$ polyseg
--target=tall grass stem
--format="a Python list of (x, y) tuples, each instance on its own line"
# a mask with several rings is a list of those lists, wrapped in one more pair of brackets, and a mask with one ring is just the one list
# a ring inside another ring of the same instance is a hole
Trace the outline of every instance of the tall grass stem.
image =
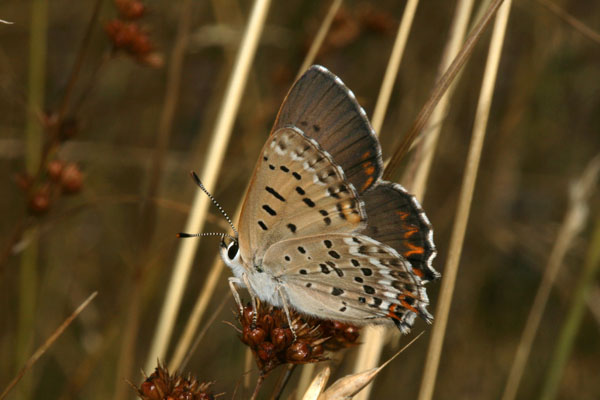
[(491, 106), (495, 83), (511, 5), (511, 0), (506, 0), (499, 9), (496, 17), (492, 35), (476, 112), (471, 142), (466, 162), (454, 225), (451, 236), (445, 268), (435, 314), (436, 318), (433, 328), (419, 394), (419, 400), (430, 400), (433, 396), (442, 349), (461, 255), (477, 174)]

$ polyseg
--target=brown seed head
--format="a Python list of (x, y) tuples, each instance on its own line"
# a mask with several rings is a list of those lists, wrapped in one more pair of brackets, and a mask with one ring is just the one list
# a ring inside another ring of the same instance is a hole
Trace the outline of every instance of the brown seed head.
[(62, 173), (64, 165), (64, 161), (56, 159), (48, 162), (47, 166), (47, 170), (49, 178), (53, 181), (56, 182), (60, 180)]
[[(256, 323), (253, 327), (253, 311), (251, 306), (244, 307), (243, 312), (237, 316), (242, 328), (241, 341), (249, 346), (253, 353), (261, 373), (265, 375), (279, 365), (288, 363), (295, 364), (313, 363), (325, 360), (324, 353), (325, 349), (333, 351), (351, 345), (351, 341), (346, 338), (350, 325), (321, 320), (304, 316), (290, 309), (293, 329), (297, 336), (295, 341), (284, 310), (266, 305), (258, 304)], [(329, 341), (333, 341), (332, 345), (328, 346)], [(343, 339), (338, 339), (339, 335)]]
[(154, 373), (151, 375), (136, 389), (139, 397), (144, 400), (214, 400), (214, 397), (208, 390), (212, 383), (200, 383), (194, 378), (185, 378), (177, 374), (170, 375), (166, 367), (159, 364)]
[(50, 207), (51, 203), (51, 191), (49, 185), (44, 185), (33, 193), (29, 199), (28, 208), (31, 213), (39, 215), (44, 213), (48, 211)]
[(143, 3), (139, 1), (135, 0), (115, 0), (114, 3), (121, 17), (131, 20), (140, 18), (145, 14), (146, 9)]
[(64, 193), (71, 194), (77, 193), (81, 190), (83, 183), (83, 175), (80, 170), (78, 166), (74, 163), (70, 163), (65, 165), (63, 169), (61, 174), (60, 181), (61, 188)]

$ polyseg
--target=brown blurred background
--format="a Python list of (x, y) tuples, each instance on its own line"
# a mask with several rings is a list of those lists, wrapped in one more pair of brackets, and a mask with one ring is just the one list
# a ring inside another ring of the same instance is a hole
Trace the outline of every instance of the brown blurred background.
[[(93, 290), (100, 294), (18, 384), (11, 398), (111, 399), (126, 377), (137, 383), (151, 342), (178, 244), (175, 233), (183, 230), (195, 187), (187, 172), (201, 168), (235, 54), (252, 2), (247, 0), (193, 1), (188, 42), (164, 163), (159, 163), (159, 125), (168, 88), (167, 71), (180, 19), (181, 1), (145, 1), (145, 13), (135, 21), (148, 40), (113, 54), (110, 37), (118, 12), (113, 1), (103, 1), (59, 130), (51, 122), (58, 113), (96, 1), (49, 0), (47, 14), (33, 24), (32, 13), (41, 1), (4, 0), (0, 4), (0, 18), (15, 24), (0, 24), (0, 251), (0, 385), (3, 389), (28, 357)], [(435, 394), (436, 399), (474, 398), (499, 399), (524, 325), (567, 206), (569, 186), (600, 151), (600, 43), (580, 32), (536, 0), (514, 2), (504, 46)], [(224, 208), (233, 214), (280, 105), (326, 12), (329, 1), (273, 1), (214, 194)], [(342, 78), (371, 116), (405, 2), (346, 0), (316, 60)], [(442, 275), (491, 31), (489, 27), (465, 68), (445, 120), (423, 205), (434, 226), (438, 256), (434, 263)], [(385, 157), (389, 157), (431, 92), (455, 7), (454, 1), (420, 3), (380, 137)], [(600, 198), (596, 189), (589, 202), (589, 222), (572, 242), (545, 311), (517, 398), (537, 398), (588, 249), (592, 223), (600, 213)], [(235, 321), (225, 271), (210, 307), (227, 301), (185, 369), (203, 380), (216, 381), (213, 389), (230, 399), (244, 375), (244, 348), (233, 328), (221, 321)], [(600, 291), (596, 282), (560, 385), (559, 398), (600, 399)], [(426, 334), (382, 372), (375, 385), (372, 399), (416, 398), (431, 329), (419, 320), (412, 332)], [(178, 336), (216, 255), (218, 239), (203, 238), (200, 244), (174, 335)], [(72, 170), (70, 176), (61, 175), (54, 184), (46, 172), (30, 183), (25, 171), (43, 152), (34, 139), (55, 132), (47, 162), (58, 159)], [(600, 33), (600, 2), (578, 0), (555, 1), (563, 11)], [(134, 338), (132, 367), (122, 372), (119, 361), (136, 285), (139, 289), (139, 329)], [(43, 60), (37, 83), (42, 107), (31, 106), (35, 58)], [(223, 221), (213, 207), (205, 231), (223, 231)], [(47, 47), (32, 48), (31, 31), (46, 32)], [(440, 282), (427, 286), (434, 313)], [(157, 191), (147, 202), (142, 201), (154, 183)], [(296, 373), (283, 397), (288, 397), (298, 377)], [(388, 346), (384, 358), (394, 353), (398, 347)], [(351, 350), (341, 363), (351, 362)], [(237, 399), (248, 395), (238, 388)]]

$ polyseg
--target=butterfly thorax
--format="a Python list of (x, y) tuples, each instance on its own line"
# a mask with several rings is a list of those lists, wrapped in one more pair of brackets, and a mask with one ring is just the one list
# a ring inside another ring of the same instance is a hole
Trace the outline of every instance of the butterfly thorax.
[(281, 282), (271, 273), (262, 269), (261, 265), (250, 265), (242, 259), (237, 241), (233, 241), (229, 243), (221, 242), (220, 255), (224, 262), (232, 271), (235, 277), (242, 283), (248, 282), (252, 287), (253, 292), (257, 294), (261, 301), (267, 302), (275, 306), (282, 306), (280, 299), (277, 293), (277, 288)]

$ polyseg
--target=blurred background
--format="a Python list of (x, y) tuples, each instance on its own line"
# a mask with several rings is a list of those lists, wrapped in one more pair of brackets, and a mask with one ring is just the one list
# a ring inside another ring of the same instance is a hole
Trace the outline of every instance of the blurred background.
[[(0, 175), (0, 385), (1, 391), (33, 353), (92, 291), (100, 293), (17, 385), (9, 398), (78, 399), (132, 398), (133, 392), (124, 381), (140, 382), (179, 244), (174, 234), (183, 230), (196, 188), (188, 172), (202, 169), (225, 89), (253, 2), (249, 0), (179, 1), (131, 1), (4, 0), (0, 4), (0, 18), (13, 24), (0, 24)], [(578, 0), (522, 0), (512, 4), (483, 152), (435, 390), (435, 399), (500, 398), (536, 292), (569, 206), (569, 188), (600, 150), (600, 2)], [(328, 10), (329, 1), (272, 1), (226, 153), (213, 195), (233, 215), (278, 110)], [(343, 80), (371, 116), (406, 2), (346, 0), (338, 11), (316, 59)], [(491, 31), (489, 26), (460, 76), (444, 122), (423, 204), (434, 229), (439, 254), (433, 265), (443, 274)], [(456, 4), (452, 1), (420, 3), (380, 135), (384, 158), (390, 157), (433, 89)], [(528, 361), (517, 398), (538, 397), (590, 251), (593, 227), (600, 215), (600, 198), (596, 181), (593, 186), (580, 232), (571, 237)], [(243, 386), (245, 349), (234, 329), (223, 321), (235, 323), (234, 306), (224, 271), (201, 324), (207, 331), (185, 369), (204, 381), (214, 381), (213, 390), (227, 398), (249, 398)], [(600, 289), (591, 275), (591, 291), (559, 384), (558, 398), (600, 399)], [(411, 337), (425, 329), (425, 334), (381, 373), (373, 388), (372, 399), (417, 398), (431, 327), (418, 320)], [(172, 343), (176, 342), (217, 255), (218, 238), (202, 238), (187, 284)], [(335, 377), (348, 372), (356, 351), (352, 348), (332, 362)], [(227, 226), (213, 207), (204, 230), (221, 233)], [(427, 287), (435, 315), (440, 281)], [(296, 373), (282, 398), (291, 396), (300, 374)], [(223, 301), (225, 305), (210, 325), (205, 324)], [(384, 359), (397, 351), (398, 345), (386, 346)], [(472, 19), (488, 4), (475, 3)], [(278, 371), (264, 384), (273, 386)]]

